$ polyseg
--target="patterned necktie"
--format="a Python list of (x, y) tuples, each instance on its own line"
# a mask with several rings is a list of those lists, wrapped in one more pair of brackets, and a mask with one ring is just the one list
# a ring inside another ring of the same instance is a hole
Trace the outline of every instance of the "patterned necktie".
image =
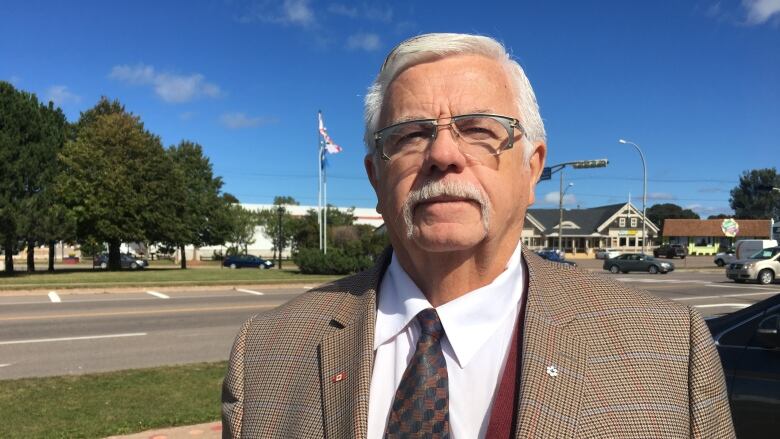
[(405, 372), (395, 395), (384, 437), (388, 439), (405, 438), (420, 438), (443, 439), (449, 438), (448, 385), (447, 369), (440, 342), (444, 332), (436, 311), (430, 308), (420, 312), (416, 317), (421, 327), (421, 334), (417, 343), (416, 350)]

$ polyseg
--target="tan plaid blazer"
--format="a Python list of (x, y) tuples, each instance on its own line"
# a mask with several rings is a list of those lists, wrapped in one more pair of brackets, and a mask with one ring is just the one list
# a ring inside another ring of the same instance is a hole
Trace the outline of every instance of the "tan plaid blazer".
[[(722, 368), (709, 331), (701, 317), (690, 308), (630, 289), (599, 275), (548, 262), (525, 250), (522, 255), (528, 271), (527, 304), (523, 335), (517, 438), (734, 438)], [(313, 290), (276, 309), (251, 318), (242, 326), (233, 347), (222, 395), (223, 436), (227, 438), (365, 438), (372, 367), (377, 288), (390, 258), (387, 251), (374, 268)], [(557, 368), (557, 375), (548, 373), (549, 365)]]

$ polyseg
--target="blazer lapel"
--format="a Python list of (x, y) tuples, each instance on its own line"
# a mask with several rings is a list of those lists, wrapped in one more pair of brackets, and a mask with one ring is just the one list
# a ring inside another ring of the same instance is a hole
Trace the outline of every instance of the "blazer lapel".
[(552, 270), (536, 256), (524, 249), (523, 254), (527, 272), (527, 299), (523, 332), (521, 379), (518, 405), (516, 438), (575, 438), (577, 423), (585, 382), (588, 347), (586, 342), (566, 327), (576, 316), (557, 279), (564, 273), (558, 270)]
[(330, 323), (330, 328), (321, 341), (319, 351), (324, 430), (326, 438), (365, 438), (367, 434), (369, 394), (374, 353), (373, 349), (376, 314), (376, 292), (382, 276), (390, 260), (390, 253), (388, 249), (378, 260), (374, 268), (358, 276), (353, 284), (364, 291), (347, 291), (342, 305)]

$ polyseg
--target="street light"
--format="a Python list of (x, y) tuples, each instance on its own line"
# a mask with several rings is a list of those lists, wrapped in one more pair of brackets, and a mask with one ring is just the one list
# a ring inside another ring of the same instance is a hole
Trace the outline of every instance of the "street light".
[(622, 144), (629, 144), (635, 147), (638, 152), (639, 152), (642, 163), (643, 169), (643, 199), (642, 222), (642, 237), (643, 241), (642, 246), (642, 253), (644, 254), (646, 251), (646, 243), (647, 239), (646, 232), (646, 209), (647, 187), (647, 172), (645, 159), (642, 151), (636, 143), (622, 139), (619, 139), (618, 142)]
[[(543, 168), (539, 181), (550, 180), (552, 175), (557, 172), (560, 172), (560, 189), (559, 196), (560, 221), (562, 224), (562, 203), (564, 191), (563, 184), (563, 174), (562, 170), (567, 166), (571, 166), (575, 169), (581, 169), (607, 167), (608, 163), (608, 159), (598, 159), (594, 160), (586, 160), (567, 162), (558, 164)], [(562, 225), (559, 223), (559, 250), (562, 251), (561, 244), (562, 246)]]
[[(566, 188), (559, 193), (559, 236), (558, 249), (563, 252), (562, 241), (562, 233), (563, 211), (563, 199), (565, 194), (570, 188), (574, 186), (574, 183), (570, 182)], [(561, 172), (561, 179), (563, 174)], [(562, 185), (560, 189), (563, 189)]]

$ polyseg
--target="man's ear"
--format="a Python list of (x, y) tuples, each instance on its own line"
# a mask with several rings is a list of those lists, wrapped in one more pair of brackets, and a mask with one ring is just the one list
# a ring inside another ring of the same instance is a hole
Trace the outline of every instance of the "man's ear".
[(544, 167), (546, 156), (546, 144), (543, 142), (538, 142), (533, 145), (528, 162), (528, 168), (530, 180), (529, 183), (528, 205), (535, 203), (535, 187), (540, 177)]
[(375, 155), (371, 154), (367, 154), (364, 158), (364, 165), (369, 181), (373, 188), (378, 200), (376, 208), (377, 212), (381, 213), (379, 197), (378, 184), (379, 184), (378, 180), (377, 169), (375, 165), (374, 159)]

